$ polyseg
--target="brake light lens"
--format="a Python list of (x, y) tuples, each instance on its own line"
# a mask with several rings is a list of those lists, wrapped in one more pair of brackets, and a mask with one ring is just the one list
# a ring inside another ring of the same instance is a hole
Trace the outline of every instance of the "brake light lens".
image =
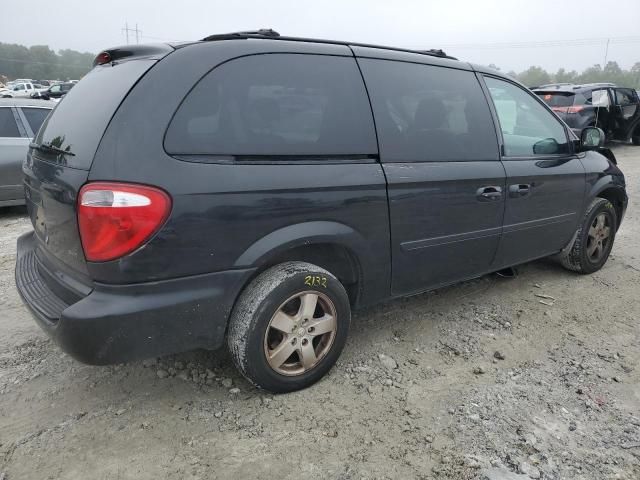
[(81, 189), (78, 198), (78, 224), (83, 250), (87, 261), (102, 262), (117, 259), (139, 248), (164, 224), (171, 210), (172, 201), (167, 193), (157, 188), (143, 185), (105, 182), (86, 183)]
[(99, 53), (94, 60), (94, 66), (106, 64), (111, 62), (111, 56), (109, 52), (104, 51), (100, 53)]
[(584, 106), (571, 106), (569, 107), (551, 107), (552, 110), (558, 113), (569, 114), (573, 114), (578, 113), (584, 109)]

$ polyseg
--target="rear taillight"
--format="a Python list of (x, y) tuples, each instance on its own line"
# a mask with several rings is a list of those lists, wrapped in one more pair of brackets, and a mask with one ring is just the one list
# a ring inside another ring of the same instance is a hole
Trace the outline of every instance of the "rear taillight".
[(569, 107), (551, 107), (551, 109), (555, 112), (565, 114), (573, 114), (578, 113), (584, 109), (584, 106), (571, 106)]
[(81, 188), (78, 198), (78, 222), (80, 235), (85, 256), (88, 261), (99, 262), (117, 259), (135, 250), (145, 243), (160, 228), (167, 218), (171, 209), (171, 199), (168, 194), (157, 188), (142, 185), (100, 182), (86, 184)]

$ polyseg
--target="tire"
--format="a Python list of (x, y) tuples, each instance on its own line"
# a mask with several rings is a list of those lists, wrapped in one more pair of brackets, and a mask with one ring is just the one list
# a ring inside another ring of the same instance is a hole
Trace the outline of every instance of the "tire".
[[(570, 251), (561, 259), (561, 263), (566, 269), (583, 274), (588, 274), (598, 271), (607, 261), (613, 245), (617, 228), (617, 216), (613, 204), (605, 198), (595, 198), (588, 207), (578, 231), (573, 245)], [(597, 234), (604, 235), (605, 231), (600, 228), (608, 228), (608, 236), (604, 239)], [(598, 223), (599, 217), (604, 219), (604, 227)], [(601, 243), (600, 249), (597, 245), (599, 238)]]
[(633, 145), (640, 146), (640, 127), (635, 130), (637, 130), (632, 137), (632, 141)]
[[(273, 267), (257, 276), (242, 292), (231, 314), (227, 338), (228, 347), (236, 367), (255, 386), (276, 393), (290, 392), (308, 387), (324, 376), (336, 362), (346, 342), (351, 316), (349, 299), (345, 289), (338, 279), (329, 272), (312, 264), (300, 262), (288, 262)], [(318, 334), (319, 329), (328, 332)], [(309, 314), (314, 305), (313, 313)]]

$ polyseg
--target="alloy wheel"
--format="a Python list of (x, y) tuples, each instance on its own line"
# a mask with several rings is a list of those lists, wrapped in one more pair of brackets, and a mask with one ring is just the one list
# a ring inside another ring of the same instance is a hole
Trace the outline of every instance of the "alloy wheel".
[(609, 218), (604, 212), (600, 212), (594, 219), (588, 231), (587, 246), (587, 256), (591, 262), (596, 263), (600, 261), (607, 250), (611, 237), (611, 227)]
[(289, 297), (278, 309), (272, 317), (267, 328), (264, 339), (264, 350), (268, 363), (273, 370), (282, 375), (293, 376), (304, 374), (316, 366), (327, 354), (330, 350), (335, 338), (337, 329), (337, 317), (335, 305), (327, 296), (320, 292), (314, 291), (304, 291)]

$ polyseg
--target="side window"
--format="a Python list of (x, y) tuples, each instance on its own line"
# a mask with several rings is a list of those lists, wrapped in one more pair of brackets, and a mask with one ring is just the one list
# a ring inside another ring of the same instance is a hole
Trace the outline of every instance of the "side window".
[(636, 103), (634, 98), (633, 91), (629, 89), (615, 89), (616, 100), (616, 104), (620, 106), (625, 106), (632, 105)]
[(20, 84), (18, 85), (13, 89), (16, 91), (20, 91), (25, 90), (25, 86), (24, 84)]
[(51, 91), (52, 93), (56, 93), (60, 91), (61, 88), (60, 85), (56, 85), (52, 87), (51, 86)]
[(0, 108), (0, 137), (21, 137), (12, 111), (10, 108)]
[(34, 134), (36, 134), (50, 111), (49, 109), (37, 108), (22, 108), (22, 111), (30, 126)]
[(388, 162), (412, 162), (498, 160), (498, 146), (496, 135), (487, 101), (475, 76), (472, 72), (427, 65), (387, 60), (359, 59), (371, 99), (378, 131), (382, 161)]
[(486, 76), (485, 80), (495, 106), (503, 135), (506, 156), (556, 155), (569, 153), (569, 146), (565, 130), (562, 124), (538, 102), (534, 96), (521, 88), (508, 82)]
[(165, 148), (168, 153), (194, 155), (275, 156), (333, 156), (378, 154), (372, 115), (361, 76), (354, 58), (316, 55), (290, 54), (266, 54), (238, 58), (216, 68), (203, 78), (187, 96), (177, 111), (166, 133)]

